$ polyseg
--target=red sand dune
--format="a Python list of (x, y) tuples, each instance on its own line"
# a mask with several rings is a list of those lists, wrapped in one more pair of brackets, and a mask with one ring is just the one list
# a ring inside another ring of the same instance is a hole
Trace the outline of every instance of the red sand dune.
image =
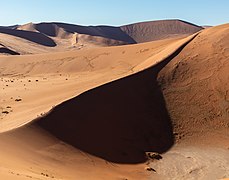
[(52, 47), (56, 46), (56, 43), (50, 38), (40, 33), (29, 31), (20, 30), (12, 29), (0, 29), (0, 33), (2, 33), (18, 37), (20, 37), (20, 38), (28, 40), (41, 45), (46, 46)]
[[(98, 48), (73, 52), (51, 53), (36, 55), (0, 57), (2, 91), (0, 95), (2, 99), (1, 104), (2, 112), (1, 116), (0, 153), (0, 177), (12, 179), (34, 178), (79, 179), (184, 179), (217, 179), (229, 177), (228, 160), (229, 137), (228, 104), (228, 71), (229, 67), (228, 60), (229, 55), (228, 46), (229, 24), (210, 28), (184, 39), (178, 38), (134, 45)], [(150, 161), (144, 154), (149, 151), (164, 153), (159, 161)], [(46, 113), (52, 104), (52, 110)]]
[(138, 43), (147, 42), (155, 40), (164, 39), (176, 36), (187, 35), (189, 35), (197, 32), (203, 29), (201, 26), (198, 26), (184, 21), (178, 20), (162, 20), (158, 21), (154, 21), (144, 22), (127, 25), (121, 27), (122, 30), (131, 37)]
[(175, 58), (159, 73), (158, 79), (163, 90), (163, 94), (166, 100), (168, 110), (170, 115), (174, 122), (173, 126), (176, 132), (181, 136), (204, 136), (206, 131), (210, 133), (216, 130), (225, 129), (229, 128), (228, 113), (229, 108), (228, 95), (229, 86), (228, 82), (229, 76), (228, 72), (229, 64), (229, 53), (228, 49), (229, 41), (228, 37), (229, 33), (229, 29), (228, 24), (220, 26), (207, 29), (199, 35)]
[[(36, 24), (30, 23), (24, 25), (20, 25), (9, 27), (0, 27), (0, 42), (6, 46), (10, 46), (14, 51), (20, 54), (30, 54), (48, 52), (53, 51), (53, 52), (95, 47), (102, 46), (112, 46), (132, 44), (146, 42), (163, 39), (177, 37), (183, 37), (194, 33), (201, 30), (202, 27), (182, 21), (178, 20), (164, 20), (162, 21), (154, 21), (121, 26), (122, 27), (104, 26), (83, 26), (71, 24), (59, 23), (54, 22), (52, 23), (40, 23)], [(21, 44), (20, 47), (15, 46), (14, 41), (9, 40), (15, 37), (19, 38), (17, 39)], [(32, 46), (37, 48), (31, 50), (25, 46), (29, 43), (34, 43)], [(24, 40), (29, 41), (24, 45)], [(10, 37), (8, 36), (4, 37), (6, 34), (12, 36)]]

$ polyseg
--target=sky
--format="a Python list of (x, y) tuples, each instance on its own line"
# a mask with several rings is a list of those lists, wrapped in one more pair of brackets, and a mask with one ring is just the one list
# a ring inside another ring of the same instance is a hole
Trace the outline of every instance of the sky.
[(19, 24), (25, 24), (31, 22), (37, 23), (40, 22), (62, 22), (83, 25), (112, 25), (116, 26), (138, 22), (155, 20), (170, 19), (180, 19), (199, 25), (217, 25), (225, 23), (229, 23), (229, 0), (4, 0), (0, 2), (0, 26), (3, 26)]

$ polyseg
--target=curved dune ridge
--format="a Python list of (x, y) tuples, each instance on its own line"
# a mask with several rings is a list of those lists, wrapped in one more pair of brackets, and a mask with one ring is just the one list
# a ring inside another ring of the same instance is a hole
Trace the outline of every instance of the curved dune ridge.
[[(186, 41), (180, 46), (176, 47), (175, 51), (161, 62), (149, 69), (131, 76), (99, 87), (68, 101), (53, 109), (51, 113), (45, 117), (38, 120), (38, 124), (59, 138), (80, 149), (91, 154), (95, 155), (112, 162), (121, 163), (138, 163), (146, 160), (145, 152), (153, 151), (162, 153), (168, 150), (173, 145), (173, 138), (172, 127), (170, 123), (170, 118), (165, 107), (165, 103), (156, 79), (158, 72), (182, 50), (195, 36)], [(66, 127), (69, 133), (62, 133)], [(85, 132), (86, 128), (90, 133)], [(66, 121), (61, 121), (64, 117)]]
[(30, 31), (39, 32), (48, 36), (55, 37), (63, 38), (67, 38), (70, 34), (70, 32), (68, 32), (63, 28), (60, 27), (56, 24), (49, 23), (51, 24), (46, 23), (42, 23), (38, 24), (29, 23), (21, 26), (18, 26), (17, 29), (20, 30)]
[[(5, 87), (0, 95), (3, 99), (1, 106), (3, 112), (9, 112), (1, 114), (1, 132), (17, 128), (0, 134), (1, 156), (0, 176), (8, 179), (39, 178), (73, 179), (77, 178), (94, 179), (146, 179), (150, 178), (159, 179), (183, 178), (187, 179), (191, 177), (202, 178), (213, 177), (217, 179), (228, 177), (227, 159), (221, 160), (228, 155), (229, 142), (228, 125), (227, 82), (228, 78), (226, 74), (228, 66), (228, 40), (229, 26), (228, 24), (207, 29), (183, 39), (176, 38), (135, 45), (94, 49), (68, 53), (63, 53), (8, 57), (0, 58), (1, 72), (1, 84)], [(164, 155), (162, 160), (145, 164), (138, 164), (146, 161), (145, 152), (154, 151), (161, 153), (168, 151), (176, 143), (175, 148)], [(46, 112), (52, 106), (56, 106), (48, 113), (39, 115), (36, 120), (28, 124), (33, 119), (41, 112)], [(148, 165), (156, 170), (156, 174), (145, 170)], [(198, 160), (198, 156), (212, 159), (208, 161)], [(165, 162), (177, 156), (173, 164)], [(183, 148), (192, 146), (191, 152)], [(218, 161), (213, 167), (211, 160)], [(31, 99), (35, 100), (31, 104)]]
[(71, 24), (59, 23), (41, 23), (37, 24), (29, 23), (30, 24), (20, 26), (16, 29), (20, 29), (30, 31), (36, 31), (51, 37), (62, 37), (63, 31), (66, 35), (65, 36), (76, 33), (81, 34), (83, 34), (93, 36), (98, 36), (110, 39), (128, 42), (130, 43), (134, 43), (134, 41), (124, 33), (117, 27), (107, 26), (83, 26)]
[(159, 170), (158, 173), (162, 175), (165, 179), (169, 176), (178, 179), (223, 179), (229, 176), (229, 156), (228, 152), (229, 146), (229, 114), (228, 109), (229, 105), (228, 96), (228, 92), (229, 86), (228, 82), (229, 76), (228, 72), (229, 68), (229, 24), (223, 25), (207, 29), (201, 33), (191, 42), (184, 48), (182, 52), (166, 65), (159, 74), (157, 80), (160, 85), (165, 100), (168, 113), (170, 116), (176, 141), (178, 146), (169, 151), (165, 156), (164, 160), (159, 163), (152, 164), (152, 167)]
[[(194, 37), (192, 36), (182, 39), (178, 38), (152, 42), (140, 45), (127, 46), (124, 50), (123, 47), (104, 48), (94, 49), (77, 52), (49, 53), (50, 54), (5, 57), (0, 61), (1, 69), (1, 75), (6, 78), (2, 80), (3, 91), (3, 98), (2, 106), (14, 106), (14, 112), (20, 113), (20, 117), (17, 117), (17, 121), (11, 121), (15, 118), (14, 113), (10, 113), (4, 116), (4, 126), (0, 131), (6, 130), (27, 122), (48, 109), (55, 104), (58, 104), (67, 98), (74, 96), (87, 90), (110, 81), (132, 74), (141, 70), (142, 69), (136, 68), (146, 59), (150, 59), (150, 61), (145, 68), (149, 67), (153, 64), (160, 62), (174, 51), (175, 51), (185, 43)], [(6, 99), (12, 99), (12, 97), (23, 97), (23, 104), (19, 104), (16, 102), (7, 103)], [(41, 96), (40, 100), (34, 102), (30, 100), (35, 97)], [(27, 106), (29, 105), (32, 107), (28, 110), (34, 113), (28, 113)], [(54, 90), (48, 88), (51, 84)], [(18, 88), (14, 88), (15, 83), (17, 84)], [(65, 90), (67, 85), (69, 89), (68, 91)], [(7, 92), (7, 96), (4, 96), (5, 92)], [(15, 92), (20, 90), (20, 93)], [(168, 49), (167, 52), (163, 50)]]
[[(6, 46), (10, 47), (14, 50), (20, 54), (35, 54), (47, 52), (55, 52), (59, 51), (87, 49), (92, 47), (111, 46), (123, 45), (141, 43), (150, 41), (176, 37), (182, 37), (187, 36), (201, 30), (202, 27), (178, 20), (165, 20), (163, 21), (153, 21), (149, 22), (132, 24), (119, 27), (107, 26), (83, 26), (71, 24), (59, 23), (55, 22), (51, 23), (37, 23), (39, 24), (29, 23), (24, 25), (20, 25), (8, 27), (0, 27), (0, 42)], [(27, 47), (27, 43), (31, 43), (32, 49)], [(12, 41), (10, 40), (15, 39), (19, 42)]]
[(229, 113), (228, 92), (229, 86), (228, 82), (229, 74), (227, 73), (229, 69), (229, 50), (228, 52), (229, 44), (229, 27), (227, 23), (226, 25), (210, 28), (204, 31), (196, 38), (175, 58), (159, 73), (158, 79), (162, 87), (164, 96), (166, 100), (169, 113), (174, 122), (175, 131), (184, 135), (193, 135), (194, 131), (199, 137), (203, 131), (207, 131), (211, 132), (215, 129), (228, 128), (229, 124), (228, 117)]
[[(168, 46), (171, 46), (178, 41), (186, 42), (186, 40), (181, 39), (168, 39), (170, 40), (157, 41), (150, 43), (121, 47), (103, 48), (78, 52), (37, 55), (10, 57), (6, 57), (0, 60), (2, 69), (1, 74), (3, 78), (3, 84), (8, 90), (7, 96), (2, 95), (3, 98), (2, 105), (3, 110), (7, 110), (11, 113), (2, 116), (1, 125), (2, 131), (16, 127), (21, 124), (25, 124), (27, 118), (31, 120), (40, 112), (44, 112), (52, 105), (57, 104), (65, 99), (91, 88), (105, 83), (134, 73), (133, 67), (140, 63), (141, 61), (160, 52)], [(155, 138), (147, 141), (147, 135), (153, 133), (148, 130), (146, 134), (139, 130), (136, 135), (140, 142), (131, 143), (130, 139), (124, 140), (122, 137), (108, 136), (116, 139), (115, 147), (118, 148), (118, 153), (106, 153), (111, 150), (108, 146), (98, 155), (98, 150), (95, 146), (93, 150), (95, 156), (88, 155), (69, 146), (56, 139), (50, 134), (40, 128), (37, 124), (39, 120), (28, 126), (24, 126), (13, 131), (2, 133), (0, 137), (1, 146), (5, 147), (1, 152), (1, 159), (4, 165), (0, 172), (3, 177), (5, 176), (15, 178), (14, 174), (19, 174), (19, 177), (31, 176), (34, 177), (42, 177), (41, 173), (46, 173), (50, 176), (59, 177), (63, 176), (67, 179), (74, 179), (77, 177), (85, 177), (88, 179), (98, 179), (110, 177), (113, 178), (119, 177), (136, 179), (148, 177), (144, 172), (144, 165), (112, 165), (112, 163), (96, 158), (96, 156), (104, 157), (108, 160), (118, 162), (131, 162), (133, 163), (145, 161), (144, 151), (149, 148), (150, 143), (157, 142), (156, 148), (162, 152), (169, 148), (173, 142), (167, 116), (164, 114), (161, 123), (156, 123), (163, 129), (168, 130), (168, 134), (160, 137), (160, 133), (155, 127)], [(146, 77), (146, 81), (142, 82), (138, 75), (132, 77), (128, 84), (132, 87), (139, 87), (135, 90), (143, 92), (146, 96), (139, 97), (139, 102), (141, 102), (149, 96), (151, 97), (149, 90), (144, 88), (144, 84), (151, 89), (156, 85), (150, 83), (151, 72), (144, 73), (140, 76)], [(135, 136), (135, 132), (131, 129), (126, 132), (125, 128), (130, 128), (127, 120), (123, 125), (121, 131), (126, 138)], [(152, 123), (146, 119), (147, 116), (159, 116), (163, 111), (150, 115), (150, 109), (147, 110), (141, 109), (144, 116), (144, 111), (149, 113), (145, 118), (145, 123)], [(122, 149), (121, 144), (127, 141), (137, 148), (133, 150), (125, 146)], [(22, 153), (21, 158), (17, 158), (17, 151), (9, 151), (9, 149), (17, 149), (20, 145)], [(141, 124), (136, 120), (140, 119), (139, 115), (131, 127), (133, 128)], [(15, 160), (13, 165), (7, 160), (10, 155)], [(97, 169), (94, 173), (87, 173), (88, 168)], [(43, 164), (42, 168), (33, 163), (33, 161), (39, 162)], [(161, 144), (156, 137), (160, 138), (166, 144)], [(27, 169), (29, 165), (35, 170), (32, 172)], [(86, 152), (88, 144), (81, 146)], [(56, 161), (61, 161), (65, 166), (56, 164)], [(126, 96), (122, 93), (116, 92), (118, 96)], [(18, 137), (20, 140), (18, 144), (14, 137)], [(155, 91), (155, 96), (160, 94), (160, 91)], [(26, 159), (32, 159), (32, 162), (25, 162)], [(155, 103), (149, 102), (150, 106), (155, 106)], [(17, 83), (18, 90), (13, 90)], [(135, 85), (136, 79), (140, 87)], [(25, 90), (25, 94), (21, 93), (23, 88)], [(23, 100), (16, 102), (15, 98)], [(102, 106), (106, 105), (106, 101), (100, 105)], [(91, 137), (85, 134), (86, 139)], [(64, 155), (58, 152), (65, 151)], [(107, 61), (112, 57), (113, 61)], [(12, 81), (14, 81), (12, 85), (8, 84)], [(143, 150), (137, 150), (139, 146)], [(57, 170), (50, 168), (55, 166)], [(60, 105), (61, 109), (67, 110)], [(102, 138), (100, 143), (105, 142)], [(70, 164), (69, 158), (73, 159)], [(43, 126), (44, 129), (50, 126)], [(42, 107), (41, 104), (48, 105)], [(68, 119), (73, 124), (72, 119)], [(37, 99), (32, 102), (31, 99)], [(144, 141), (141, 144), (142, 137)], [(118, 140), (121, 140), (120, 146)], [(125, 92), (126, 85), (123, 90)], [(107, 94), (107, 98), (111, 95)], [(115, 160), (115, 157), (120, 158)], [(133, 97), (133, 95), (126, 98)], [(98, 175), (96, 171), (100, 172)]]

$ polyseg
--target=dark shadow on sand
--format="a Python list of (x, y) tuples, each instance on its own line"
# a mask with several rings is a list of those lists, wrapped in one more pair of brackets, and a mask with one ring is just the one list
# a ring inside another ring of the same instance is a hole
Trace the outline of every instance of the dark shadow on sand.
[(141, 72), (119, 80), (117, 80), (88, 91), (72, 99), (67, 101), (56, 107), (47, 116), (43, 117), (37, 121), (38, 124), (58, 138), (81, 150), (109, 161), (117, 163), (140, 163), (146, 161), (145, 152), (152, 151), (162, 153), (167, 151), (174, 143), (172, 123), (169, 116), (160, 86), (157, 81), (157, 76), (161, 69), (179, 53), (188, 43), (186, 43), (169, 57), (159, 64)]
[(0, 53), (8, 54), (13, 55), (19, 55), (21, 54), (17, 52), (4, 47), (3, 47), (1, 48), (0, 49)]
[(14, 36), (25, 39), (32, 42), (45, 46), (52, 47), (56, 46), (56, 43), (50, 38), (46, 36), (45, 35), (38, 32), (26, 31), (22, 30), (10, 29), (0, 28), (0, 33), (2, 33)]
[(75, 33), (84, 34), (92, 36), (97, 36), (115, 40), (117, 40), (129, 43), (130, 44), (135, 44), (136, 42), (128, 35), (124, 32), (122, 31), (120, 27), (104, 26), (83, 26), (70, 24), (60, 23), (41, 23), (36, 25), (36, 30), (37, 30), (42, 33), (53, 37), (57, 36), (57, 31), (59, 27), (64, 29), (66, 32), (71, 33)]

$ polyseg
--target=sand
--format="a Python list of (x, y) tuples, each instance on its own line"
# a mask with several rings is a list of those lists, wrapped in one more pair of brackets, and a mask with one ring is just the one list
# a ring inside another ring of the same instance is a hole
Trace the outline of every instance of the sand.
[(203, 29), (201, 26), (196, 25), (180, 20), (159, 20), (157, 21), (153, 21), (136, 23), (127, 25), (121, 26), (121, 29), (137, 42), (139, 43), (152, 41), (157, 40), (166, 39), (172, 37), (184, 35), (190, 35), (195, 33)]
[(201, 30), (202, 27), (179, 20), (164, 20), (162, 21), (154, 21), (121, 26), (122, 27), (104, 26), (85, 26), (55, 22), (51, 23), (37, 23), (39, 24), (29, 23), (24, 25), (20, 25), (7, 27), (0, 27), (0, 44), (13, 51), (23, 55), (26, 54), (37, 54), (51, 52), (76, 51), (74, 50), (89, 49), (99, 47), (103, 47), (112, 46), (134, 44), (156, 40), (159, 40), (177, 37), (184, 37)]
[[(74, 51), (56, 52), (49, 51), (37, 54), (12, 56), (0, 55), (0, 61), (0, 107), (1, 111), (0, 118), (0, 177), (4, 179), (166, 179), (219, 179), (228, 177), (229, 154), (228, 150), (229, 146), (227, 99), (227, 84), (228, 34), (228, 24), (220, 26), (213, 27), (187, 37), (182, 36), (140, 44), (109, 47), (95, 47), (91, 49), (84, 49)], [(158, 152), (162, 154), (162, 160), (150, 160), (146, 157), (145, 152)], [(27, 27), (32, 32), (38, 33), (31, 24)], [(51, 38), (53, 33), (47, 32)], [(34, 48), (41, 46), (36, 44)], [(13, 43), (23, 42), (20, 40)], [(152, 167), (155, 171), (148, 169)], [(23, 40), (26, 45), (27, 40)]]
[[(158, 168), (161, 174), (178, 179), (222, 179), (229, 176), (229, 172), (228, 167), (229, 163), (228, 159), (229, 155), (229, 136), (228, 103), (227, 92), (229, 88), (228, 83), (229, 53), (228, 49), (229, 39), (227, 38), (229, 33), (229, 25), (223, 25), (207, 29), (201, 33), (183, 49), (181, 53), (165, 66), (159, 74), (158, 78), (171, 120), (175, 137), (176, 145), (174, 149), (170, 151), (165, 155), (165, 161), (162, 162), (165, 169)], [(173, 164), (169, 164), (170, 160), (166, 158), (174, 159)]]
[[(134, 45), (127, 47), (121, 47), (103, 48), (88, 50), (77, 52), (57, 53), (53, 53), (37, 55), (15, 56), (6, 56), (1, 58), (1, 82), (3, 89), (1, 92), (1, 107), (2, 111), (9, 111), (9, 114), (1, 114), (1, 132), (7, 131), (26, 124), (36, 118), (42, 116), (55, 106), (68, 99), (70, 99), (87, 90), (125, 76), (136, 73), (131, 69), (144, 59), (152, 56), (166, 47), (180, 39), (170, 39), (139, 45)], [(4, 161), (3, 166), (6, 171), (1, 173), (9, 176), (14, 179), (19, 173), (18, 177), (22, 177), (29, 176), (42, 178), (44, 172), (57, 178), (74, 179), (77, 177), (88, 179), (100, 179), (105, 177), (116, 178), (120, 178), (137, 179), (147, 177), (144, 164), (136, 165), (131, 165), (131, 163), (119, 163), (109, 162), (81, 151), (75, 149), (52, 136), (42, 130), (37, 124), (30, 126), (26, 126), (20, 129), (4, 134), (1, 142), (7, 142), (8, 145), (3, 144), (5, 149), (1, 151), (1, 157), (17, 156), (18, 150), (11, 152), (10, 149), (15, 149), (22, 148), (20, 152), (25, 152), (18, 157), (12, 158), (14, 162), (9, 162), (7, 157)], [(28, 164), (23, 161), (34, 158), (35, 163), (37, 161), (43, 166), (30, 164), (34, 171), (28, 170)], [(67, 167), (64, 162), (54, 170), (52, 167), (56, 165), (56, 161), (62, 161), (66, 158), (66, 164), (71, 163)], [(70, 153), (68, 159), (65, 153), (61, 155), (57, 152), (62, 151), (62, 144), (66, 149), (66, 153)], [(61, 160), (47, 161), (44, 159), (50, 159), (50, 155), (56, 158), (61, 158)], [(41, 148), (44, 154), (34, 154), (37, 150), (37, 146)], [(133, 160), (140, 163), (146, 159), (140, 153), (140, 160)], [(49, 146), (57, 146), (58, 149), (50, 152)], [(14, 142), (19, 140), (13, 138), (21, 136), (24, 138), (19, 138), (22, 145)], [(69, 162), (71, 158), (73, 153), (76, 159)], [(15, 167), (15, 159), (17, 159), (19, 165)], [(80, 166), (79, 172), (74, 169)], [(17, 99), (21, 99), (21, 101), (14, 101)], [(87, 172), (92, 168), (91, 173)], [(40, 133), (33, 134), (35, 131)], [(7, 171), (13, 171), (13, 174)], [(33, 137), (37, 139), (29, 139)], [(25, 166), (20, 165), (25, 163)], [(60, 143), (61, 147), (58, 147)]]

